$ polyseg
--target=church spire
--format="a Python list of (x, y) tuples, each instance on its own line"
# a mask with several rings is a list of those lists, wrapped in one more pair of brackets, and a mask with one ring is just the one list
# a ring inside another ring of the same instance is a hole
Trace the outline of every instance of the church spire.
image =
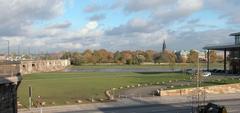
[(166, 49), (166, 45), (165, 40), (163, 42), (162, 51), (163, 53)]

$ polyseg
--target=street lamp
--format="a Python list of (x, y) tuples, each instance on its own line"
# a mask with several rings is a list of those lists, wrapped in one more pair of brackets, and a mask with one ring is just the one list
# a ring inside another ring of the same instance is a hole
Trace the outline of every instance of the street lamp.
[(9, 40), (5, 40), (7, 41), (8, 48), (7, 46), (8, 50), (8, 57), (10, 54), (10, 41)]

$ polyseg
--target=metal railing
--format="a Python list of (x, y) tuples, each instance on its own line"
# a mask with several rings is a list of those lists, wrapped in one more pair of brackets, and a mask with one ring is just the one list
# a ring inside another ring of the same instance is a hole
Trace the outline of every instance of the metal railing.
[(4, 60), (0, 61), (0, 77), (6, 77), (17, 76), (15, 75), (19, 74), (20, 70), (19, 65), (20, 67), (19, 62), (7, 61), (6, 60), (2, 61)]

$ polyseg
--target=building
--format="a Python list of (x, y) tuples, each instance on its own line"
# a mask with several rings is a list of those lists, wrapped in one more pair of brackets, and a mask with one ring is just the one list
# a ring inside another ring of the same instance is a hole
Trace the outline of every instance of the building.
[(188, 54), (191, 52), (184, 50), (179, 50), (181, 51), (177, 51), (174, 53), (178, 56), (182, 56), (180, 57), (187, 59), (188, 58)]
[(6, 60), (6, 56), (4, 54), (0, 54), (0, 60)]
[(166, 49), (166, 46), (165, 39), (162, 46), (162, 51), (163, 53)]
[[(229, 35), (235, 37), (235, 42), (234, 44), (222, 45), (216, 45), (206, 46), (202, 49), (204, 49), (208, 51), (207, 54), (208, 63), (207, 64), (207, 68), (209, 71), (209, 59), (210, 59), (209, 55), (209, 51), (212, 50), (224, 51), (224, 65), (223, 70), (224, 68), (225, 73), (240, 74), (240, 32), (236, 33), (233, 33)], [(229, 68), (227, 71), (227, 59), (229, 62)], [(227, 52), (229, 52), (228, 59), (227, 56)]]

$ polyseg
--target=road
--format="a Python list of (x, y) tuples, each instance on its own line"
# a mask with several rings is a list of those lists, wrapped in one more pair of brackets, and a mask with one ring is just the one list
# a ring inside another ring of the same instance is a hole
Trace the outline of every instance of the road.
[[(135, 98), (131, 98), (121, 99), (116, 102), (102, 103), (85, 104), (77, 105), (69, 105), (63, 106), (47, 107), (43, 108), (43, 113), (191, 113), (192, 109), (192, 104), (189, 99), (188, 97), (178, 96), (174, 97), (155, 97)], [(228, 111), (228, 113), (240, 113), (240, 94), (223, 94), (219, 95), (209, 95), (206, 101), (212, 102), (217, 104), (226, 106)], [(39, 113), (40, 109), (39, 108), (35, 108), (31, 110), (32, 111), (22, 109), (18, 112), (20, 113)]]
[[(105, 108), (101, 108), (94, 110), (79, 110), (75, 111), (59, 112), (60, 113), (190, 113), (192, 112), (192, 108), (190, 105), (190, 103), (177, 103), (175, 104), (155, 104), (145, 105), (131, 106), (123, 107)], [(221, 105), (225, 105), (227, 108), (228, 113), (239, 113), (240, 111), (240, 100), (222, 100), (224, 101), (219, 101), (214, 103)]]

